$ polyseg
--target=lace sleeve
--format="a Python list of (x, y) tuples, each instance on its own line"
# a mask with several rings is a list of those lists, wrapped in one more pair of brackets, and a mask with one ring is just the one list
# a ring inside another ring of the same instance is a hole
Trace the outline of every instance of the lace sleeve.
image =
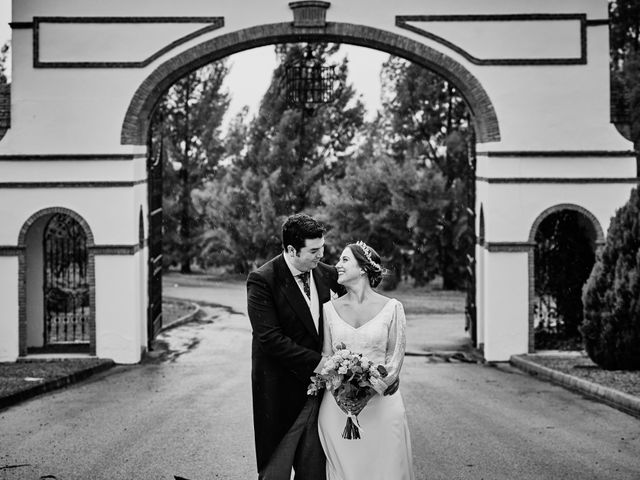
[(395, 382), (399, 375), (404, 359), (406, 347), (406, 318), (402, 304), (398, 300), (396, 302), (389, 327), (385, 359), (385, 367), (388, 373), (387, 377), (383, 378), (378, 381), (372, 382), (375, 390), (382, 395), (387, 388), (389, 386)]

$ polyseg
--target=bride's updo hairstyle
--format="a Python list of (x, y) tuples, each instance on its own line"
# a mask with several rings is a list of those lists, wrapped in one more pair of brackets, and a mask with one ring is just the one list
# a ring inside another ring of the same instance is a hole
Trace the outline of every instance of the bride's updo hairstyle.
[(358, 242), (347, 245), (353, 254), (359, 266), (363, 269), (367, 276), (370, 284), (374, 288), (380, 284), (383, 274), (383, 270), (380, 257), (376, 251), (362, 241), (356, 241)]

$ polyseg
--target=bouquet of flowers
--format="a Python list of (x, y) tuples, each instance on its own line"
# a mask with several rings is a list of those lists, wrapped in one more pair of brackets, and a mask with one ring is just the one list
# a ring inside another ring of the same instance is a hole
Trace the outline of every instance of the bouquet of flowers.
[[(331, 392), (337, 401), (342, 404), (346, 401), (360, 400), (366, 397), (373, 388), (370, 378), (384, 378), (388, 374), (384, 366), (375, 364), (362, 354), (350, 351), (343, 342), (334, 346), (335, 352), (325, 363), (320, 373), (313, 375), (307, 391), (307, 395), (315, 395), (323, 388)], [(346, 439), (361, 439), (357, 416), (348, 412), (347, 421), (342, 436)]]

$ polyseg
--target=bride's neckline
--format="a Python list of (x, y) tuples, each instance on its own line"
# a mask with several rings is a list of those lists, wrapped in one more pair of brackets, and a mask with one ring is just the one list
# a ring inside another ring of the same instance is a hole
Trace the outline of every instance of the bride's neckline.
[(345, 320), (340, 314), (332, 301), (327, 302), (330, 304), (336, 315), (342, 322), (354, 330), (358, 330), (362, 328), (370, 323), (379, 316), (394, 299), (395, 298), (389, 298), (378, 312), (374, 315), (368, 320), (357, 327), (355, 327)]

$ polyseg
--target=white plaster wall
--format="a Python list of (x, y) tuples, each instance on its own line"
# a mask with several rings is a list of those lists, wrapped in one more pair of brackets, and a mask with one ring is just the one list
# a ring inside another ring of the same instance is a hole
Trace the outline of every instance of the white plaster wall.
[(482, 301), (483, 309), (483, 316), (484, 318), (482, 335), (484, 348), (486, 348), (488, 324), (491, 320), (489, 308), (488, 301), (489, 294), (493, 292), (493, 287), (489, 282), (490, 279), (489, 274), (489, 268), (490, 264), (487, 258), (489, 252), (483, 248), (481, 253), (483, 266), (482, 277), (479, 278), (483, 285), (483, 293), (484, 293)]
[[(119, 145), (120, 131), (125, 112), (138, 85), (160, 64), (184, 50), (216, 36), (257, 25), (292, 21), (292, 14), (286, 1), (239, 0), (233, 1), (186, 0), (179, 3), (167, 0), (113, 0), (106, 2), (95, 0), (13, 0), (14, 21), (31, 21), (34, 16), (220, 16), (225, 18), (225, 27), (182, 44), (144, 68), (88, 69), (34, 69), (32, 63), (31, 30), (14, 30), (12, 128), (0, 145), (0, 153), (31, 152), (109, 152), (131, 151), (132, 147)], [(395, 15), (554, 13), (586, 13), (588, 19), (602, 20), (607, 18), (607, 0), (576, 0), (559, 2), (551, 0), (488, 0), (440, 1), (399, 0), (394, 2), (364, 0), (334, 1), (327, 13), (328, 20), (369, 26), (390, 31), (426, 44), (457, 60), (481, 82), (495, 105), (503, 141), (492, 144), (492, 149), (592, 149), (605, 150), (630, 149), (630, 143), (622, 138), (609, 123), (608, 35), (606, 26), (588, 26), (588, 64), (563, 66), (480, 66), (472, 64), (458, 53), (434, 41), (395, 26)], [(524, 58), (548, 55), (548, 44), (541, 41), (539, 53), (528, 36), (520, 34), (519, 22), (507, 22), (502, 27), (504, 48), (523, 51)], [(58, 26), (49, 36), (46, 50), (47, 60), (66, 59), (69, 54), (68, 39), (64, 33), (79, 26)], [(170, 29), (149, 29), (145, 45), (155, 39), (159, 50), (175, 38), (175, 30)], [(101, 61), (107, 56), (116, 58), (123, 48), (117, 41), (94, 52), (85, 52), (87, 61)], [(497, 43), (488, 34), (457, 41), (472, 42), (483, 53), (495, 50)], [(116, 24), (110, 32), (115, 39), (136, 30), (136, 25)], [(535, 22), (543, 30), (556, 29), (558, 22)], [(458, 31), (458, 35), (473, 34), (474, 30), (467, 24)], [(559, 40), (574, 34), (558, 34)], [(69, 92), (73, 92), (74, 101), (69, 101)], [(79, 59), (80, 52), (74, 51), (74, 58)], [(110, 53), (105, 48), (121, 49)]]
[(564, 184), (550, 183), (546, 184), (491, 184), (487, 190), (486, 198), (483, 202), (485, 211), (485, 241), (490, 242), (527, 242), (533, 224), (537, 217), (548, 208), (560, 204), (568, 203), (580, 205), (591, 212), (598, 220), (605, 234), (615, 210), (623, 205), (628, 199), (634, 184), (610, 184), (606, 183), (583, 185), (585, 184)]
[(43, 337), (44, 329), (44, 297), (43, 293), (44, 275), (44, 264), (43, 241), (44, 229), (47, 222), (52, 216), (47, 215), (34, 222), (27, 233), (26, 240), (26, 307), (27, 329), (27, 347), (38, 347), (43, 345), (44, 341)]
[(100, 62), (138, 62), (154, 55), (158, 51), (157, 38), (167, 39), (170, 43), (209, 25), (205, 23), (151, 23), (139, 24), (132, 28), (119, 28), (119, 35), (113, 36), (113, 25), (109, 24), (82, 23), (72, 24), (64, 23), (44, 22), (40, 24), (39, 33), (40, 41), (39, 60), (43, 62), (81, 62), (86, 61), (88, 51), (92, 52), (90, 60)]
[(148, 285), (147, 281), (148, 275), (148, 248), (143, 248), (137, 256), (138, 262), (138, 278), (142, 279), (138, 283), (139, 290), (138, 297), (139, 319), (138, 323), (140, 331), (140, 340), (141, 350), (146, 350), (148, 342), (147, 320), (148, 290)]
[[(604, 157), (600, 156), (586, 157), (517, 157), (513, 156), (505, 157), (489, 157), (479, 154), (477, 158), (476, 167), (476, 176), (490, 178), (514, 178), (519, 177), (544, 178), (634, 178), (636, 174), (636, 160), (633, 156), (623, 157)], [(485, 147), (481, 145), (479, 149)]]
[(587, 65), (482, 67), (474, 69), (471, 65), (466, 65), (477, 77), (486, 90), (495, 107), (500, 125), (502, 142), (486, 146), (492, 150), (632, 150), (632, 144), (624, 139), (610, 123), (608, 30), (606, 26), (587, 27), (588, 43)]
[(19, 333), (18, 310), (18, 257), (4, 257), (0, 256), (0, 304), (3, 306), (0, 310), (0, 361), (15, 361), (19, 354)]
[(20, 230), (28, 218), (35, 213), (47, 207), (63, 207), (74, 211), (84, 218), (93, 232), (95, 244), (122, 245), (133, 245), (138, 243), (138, 212), (139, 204), (134, 201), (137, 190), (145, 191), (143, 186), (135, 188), (126, 187), (118, 188), (73, 188), (65, 189), (59, 188), (39, 189), (35, 188), (21, 189), (7, 189), (0, 191), (2, 198), (0, 205), (0, 245), (16, 245)]
[(30, 160), (0, 161), (0, 178), (2, 182), (69, 182), (140, 181), (146, 179), (146, 158), (136, 158), (131, 160)]
[[(550, 58), (560, 59), (580, 57), (581, 53), (580, 23), (579, 19), (570, 19), (550, 21), (531, 21), (523, 19), (506, 22), (498, 20), (492, 20), (480, 22), (430, 20), (415, 22), (421, 29), (445, 39), (463, 50), (473, 57), (483, 59), (509, 59), (518, 58), (527, 59)], [(505, 42), (505, 38), (511, 38), (515, 28), (519, 33), (517, 42)], [(544, 34), (544, 41), (540, 42), (541, 34)]]
[(479, 347), (484, 344), (485, 328), (485, 301), (484, 301), (486, 293), (484, 274), (485, 276), (484, 256), (485, 250), (482, 246), (476, 245), (475, 249), (476, 271), (476, 331), (477, 335), (476, 340), (476, 347)]
[[(475, 248), (476, 262), (476, 294), (477, 316), (478, 327), (477, 328), (477, 347), (483, 345), (485, 341), (485, 334), (486, 322), (488, 321), (487, 306), (485, 301), (489, 287), (486, 282), (487, 282), (486, 274), (487, 270), (485, 256), (486, 251), (483, 245), (476, 244)], [(481, 238), (480, 212), (482, 209), (485, 224), (486, 226), (487, 207), (483, 204), (488, 200), (487, 192), (488, 184), (484, 182), (476, 182), (475, 187), (475, 210), (476, 214), (475, 221), (475, 229), (477, 241)]]
[(143, 216), (144, 244), (137, 254), (136, 259), (138, 266), (138, 276), (139, 280), (138, 285), (139, 290), (137, 295), (141, 349), (146, 350), (148, 342), (147, 321), (148, 287), (148, 247), (147, 247), (149, 235), (147, 198), (148, 192), (147, 185), (145, 184), (140, 186), (136, 191), (136, 201), (138, 205), (138, 216), (142, 207)]
[(96, 288), (96, 341), (97, 347), (96, 356), (103, 358), (109, 358), (119, 363), (127, 364), (139, 362), (141, 353), (141, 338), (139, 312), (139, 301), (137, 294), (139, 290), (138, 263), (136, 256), (126, 256), (118, 255), (108, 256), (102, 255), (95, 257)]
[(509, 361), (510, 355), (527, 353), (528, 349), (528, 254), (524, 252), (486, 252), (485, 275), (485, 291), (486, 313), (490, 316), (485, 323), (484, 342), (484, 356), (486, 361), (495, 362)]

